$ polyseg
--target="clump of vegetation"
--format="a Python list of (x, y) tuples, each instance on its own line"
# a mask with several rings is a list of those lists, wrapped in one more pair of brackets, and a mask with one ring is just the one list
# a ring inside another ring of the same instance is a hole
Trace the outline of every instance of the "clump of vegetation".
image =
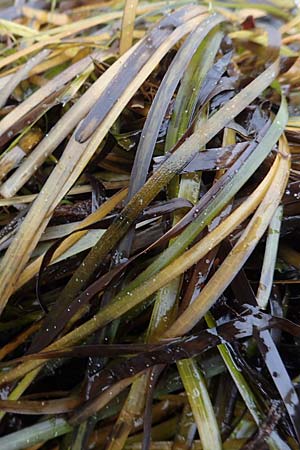
[(300, 448), (299, 358), (300, 318), (299, 310), (300, 130), (300, 14), (294, 1), (232, 2), (105, 0), (18, 1), (3, 4), (0, 13), (0, 331), (0, 450), (91, 450), (190, 450), (253, 449), (292, 450)]

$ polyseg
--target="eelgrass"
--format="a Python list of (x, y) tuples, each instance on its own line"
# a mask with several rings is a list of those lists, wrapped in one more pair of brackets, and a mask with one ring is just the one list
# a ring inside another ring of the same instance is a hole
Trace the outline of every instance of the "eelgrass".
[[(247, 449), (259, 447), (282, 450), (299, 448), (299, 403), (296, 382), (299, 372), (297, 291), (300, 249), (297, 242), (300, 210), (298, 96), (300, 19), (293, 2), (272, 1), (265, 4), (238, 2), (145, 2), (112, 0), (107, 2), (31, 2), (3, 9), (0, 24), (0, 148), (0, 208), (0, 300), (2, 340), (0, 381), (5, 398), (0, 399), (1, 449), (141, 449)], [(230, 393), (222, 387), (230, 379)], [(197, 348), (197, 335), (204, 338)]]

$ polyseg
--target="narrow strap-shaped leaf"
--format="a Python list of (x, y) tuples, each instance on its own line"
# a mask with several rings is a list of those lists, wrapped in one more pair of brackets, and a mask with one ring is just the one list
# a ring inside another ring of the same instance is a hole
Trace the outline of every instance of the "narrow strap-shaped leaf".
[(145, 37), (140, 44), (130, 56), (127, 60), (125, 70), (115, 76), (111, 88), (103, 92), (77, 131), (75, 137), (78, 142), (82, 143), (91, 137), (92, 134), (101, 123), (108, 111), (118, 100), (126, 84), (135, 77), (139, 70), (145, 63), (153, 52), (157, 49), (170, 33), (183, 22), (185, 13), (189, 13), (190, 18), (199, 14), (199, 9), (194, 7), (188, 8), (187, 7), (178, 10), (169, 16), (165, 18), (149, 33)]
[[(124, 209), (118, 220), (109, 228), (100, 241), (93, 249), (88, 256), (88, 265), (86, 257), (84, 270), (82, 275), (86, 277), (85, 270), (90, 275), (113, 247), (126, 232), (145, 205), (140, 204), (141, 197), (147, 203), (153, 199), (163, 186), (173, 178), (174, 174), (187, 164), (198, 150), (241, 111), (265, 88), (276, 75), (278, 68), (278, 60), (253, 81), (206, 122), (205, 131), (192, 136), (174, 153), (148, 181), (142, 189), (138, 192)], [(242, 174), (244, 178), (240, 177), (236, 180), (232, 179), (221, 193), (220, 198), (212, 200), (209, 210), (205, 209), (191, 225), (192, 230), (183, 233), (180, 237), (184, 236), (184, 240), (177, 239), (173, 245), (169, 247), (143, 275), (144, 279), (151, 278), (185, 249), (194, 238), (206, 225), (214, 215), (218, 213), (243, 184), (247, 181), (269, 152), (277, 141), (287, 121), (286, 103), (282, 99), (282, 104), (274, 122), (261, 142), (242, 167)], [(127, 289), (128, 294), (119, 295), (114, 303), (103, 309), (99, 315), (79, 327), (73, 332), (55, 343), (59, 346), (68, 341), (77, 342), (108, 322), (104, 311), (110, 308), (114, 309), (115, 318), (120, 316), (123, 312), (117, 305), (126, 304), (126, 310), (130, 309), (133, 299), (131, 291)], [(69, 294), (68, 305), (80, 287), (75, 285), (75, 290)], [(0, 379), (7, 380), (9, 374), (4, 374)], [(77, 270), (73, 277), (79, 278)], [(171, 255), (165, 254), (172, 249)]]
[[(22, 224), (16, 237), (5, 255), (1, 265), (0, 276), (0, 299), (0, 310), (3, 308), (12, 292), (13, 286), (29, 258), (31, 253), (50, 219), (52, 211), (72, 186), (94, 154), (110, 128), (125, 106), (138, 88), (149, 75), (168, 50), (185, 35), (191, 31), (203, 18), (200, 13), (202, 9), (196, 8), (198, 16), (195, 12), (195, 8), (187, 8), (181, 15), (183, 23), (176, 28), (171, 30), (168, 36), (157, 51), (153, 52), (151, 56), (140, 70), (135, 78), (129, 83), (119, 100), (108, 113), (103, 123), (88, 142), (81, 144), (75, 140), (76, 131), (70, 139), (59, 162), (47, 180), (40, 194)], [(99, 80), (91, 86), (88, 97), (90, 102), (95, 93), (94, 89), (101, 92), (108, 89), (114, 75), (123, 69), (119, 63), (126, 61), (136, 47), (132, 48), (105, 72)], [(62, 118), (67, 120), (65, 124), (71, 130), (82, 115), (81, 106), (85, 96), (80, 99), (69, 111), (70, 115), (66, 118), (67, 114)], [(58, 122), (54, 128), (50, 146), (53, 151), (53, 143), (57, 138), (59, 142), (67, 129), (61, 130), (61, 122)], [(82, 284), (86, 283), (86, 274), (76, 280), (77, 276), (72, 281), (76, 283), (76, 292), (82, 288)], [(93, 270), (88, 267), (83, 271), (90, 277), (99, 269), (93, 263)], [(110, 239), (114, 248), (117, 242)], [(140, 203), (139, 214), (143, 208)], [(101, 264), (100, 257), (97, 264)], [(43, 159), (45, 150), (43, 148)], [(7, 278), (6, 272), (10, 274)], [(124, 233), (128, 230), (124, 228)]]
[(131, 47), (133, 39), (133, 34), (136, 11), (138, 3), (138, 0), (126, 0), (123, 14), (121, 31), (120, 44), (120, 54), (124, 53)]
[[(176, 97), (175, 105), (171, 121), (174, 115), (181, 117), (186, 121), (189, 116), (185, 105), (181, 105), (181, 111), (178, 115), (176, 109), (180, 102), (182, 87), (187, 86), (189, 92), (193, 93), (191, 85), (191, 71), (197, 70), (196, 78), (202, 81), (214, 59), (223, 35), (216, 27), (203, 40), (195, 53), (195, 47), (202, 39), (207, 27), (203, 28), (205, 21), (188, 37), (185, 43), (178, 52), (161, 83), (151, 107), (142, 132), (142, 138), (138, 147), (131, 175), (130, 192), (129, 199), (141, 187), (149, 170), (150, 158), (153, 152), (159, 132), (159, 128), (179, 79), (182, 77), (180, 87)], [(153, 373), (148, 371), (133, 383), (125, 404), (113, 429), (108, 450), (114, 450), (120, 448), (127, 438), (134, 416), (144, 407), (141, 401), (147, 394)], [(147, 340), (152, 341), (155, 335), (160, 335), (162, 326), (166, 327), (169, 319), (165, 313), (172, 317), (175, 313), (175, 309), (171, 310), (173, 301), (177, 295), (176, 289), (172, 289), (173, 298), (169, 301), (165, 296), (166, 290), (164, 290), (161, 297), (158, 292), (147, 334)], [(133, 234), (130, 230), (118, 247), (119, 251), (127, 253)], [(149, 447), (151, 441), (145, 437), (143, 441), (143, 447)], [(183, 70), (190, 59), (188, 67), (183, 77)], [(149, 430), (144, 430), (144, 435), (149, 436)], [(168, 140), (170, 125), (169, 125), (166, 139)], [(150, 403), (146, 402), (146, 411)], [(202, 64), (199, 71), (199, 60)], [(117, 440), (113, 438), (117, 433)], [(176, 136), (174, 144), (177, 140)]]
[(188, 399), (190, 403), (194, 418), (197, 425), (202, 445), (204, 450), (222, 450), (222, 443), (218, 425), (216, 419), (211, 401), (209, 396), (204, 377), (197, 365), (196, 361), (192, 358), (177, 362), (177, 366), (185, 388), (188, 393)]
[(31, 400), (0, 400), (0, 405), (2, 411), (10, 412), (20, 414), (38, 415), (47, 414), (59, 414), (63, 413), (70, 412), (77, 406), (80, 404), (80, 398), (64, 398), (66, 399), (46, 400), (37, 401)]
[(30, 110), (40, 104), (46, 98), (54, 92), (56, 92), (63, 86), (69, 82), (80, 73), (87, 69), (87, 68), (91, 63), (91, 58), (97, 59), (102, 57), (103, 51), (97, 51), (71, 65), (35, 92), (15, 108), (13, 112), (10, 113), (1, 120), (0, 129), (0, 136), (8, 132), (15, 122), (17, 117), (18, 120), (30, 112)]
[(39, 422), (33, 425), (26, 430), (23, 429), (0, 438), (0, 445), (3, 450), (20, 450), (25, 448), (29, 445), (34, 445), (39, 443), (43, 438), (45, 441), (54, 437), (58, 437), (64, 434), (72, 431), (73, 427), (68, 424), (67, 420), (61, 417), (53, 417), (47, 421)]
[(276, 259), (278, 248), (280, 232), (283, 210), (282, 206), (279, 206), (275, 213), (269, 226), (268, 235), (267, 239), (262, 270), (258, 290), (256, 296), (257, 304), (262, 308), (266, 308), (268, 303), (272, 287), (274, 270), (275, 270)]
[(95, 397), (105, 392), (109, 385), (116, 383), (125, 378), (140, 373), (146, 369), (155, 365), (160, 364), (172, 363), (188, 357), (190, 358), (224, 342), (231, 342), (236, 339), (242, 339), (253, 334), (255, 330), (262, 331), (274, 326), (281, 326), (286, 322), (289, 329), (297, 335), (300, 333), (300, 327), (282, 319), (273, 318), (264, 313), (258, 311), (249, 306), (252, 313), (243, 315), (242, 318), (227, 322), (214, 329), (204, 330), (197, 335), (188, 337), (166, 344), (156, 351), (154, 345), (152, 352), (142, 353), (125, 361), (121, 362), (113, 368), (103, 370), (95, 382), (90, 400), (78, 408), (72, 416), (71, 423), (79, 423), (91, 414), (91, 409), (93, 404), (98, 401)]
[[(67, 335), (48, 347), (47, 350), (57, 350), (76, 343), (92, 332), (129, 310), (131, 307), (145, 299), (154, 292), (185, 271), (206, 254), (215, 245), (222, 241), (230, 232), (236, 228), (237, 224), (246, 219), (255, 209), (265, 194), (276, 172), (277, 164), (274, 164), (268, 175), (254, 193), (247, 198), (245, 202), (202, 240), (155, 276), (138, 288), (132, 291), (127, 290), (123, 297), (119, 296), (114, 302), (101, 310), (99, 314), (89, 321), (79, 327), (80, 335), (78, 337), (78, 327), (76, 333), (72, 332)], [(18, 367), (0, 378), (0, 382), (7, 382), (16, 378), (40, 365), (38, 361), (30, 361), (22, 364)]]
[[(283, 97), (280, 109), (273, 123), (256, 148), (247, 159), (245, 159), (235, 175), (236, 168), (234, 164), (218, 182), (222, 187), (219, 193), (217, 183), (210, 189), (215, 192), (209, 192), (201, 200), (193, 212), (197, 215), (171, 246), (167, 249), (127, 288), (134, 288), (140, 281), (151, 278), (171, 261), (180, 255), (214, 217), (222, 209), (241, 187), (250, 177), (259, 166), (276, 143), (284, 129), (287, 118), (287, 107), (286, 102)], [(222, 178), (227, 182), (222, 184)], [(238, 165), (239, 159), (236, 164)]]
[(29, 60), (17, 73), (0, 91), (0, 107), (3, 107), (11, 94), (21, 81), (25, 79), (33, 68), (45, 59), (50, 54), (50, 50), (46, 49), (40, 52), (39, 54)]
[(131, 177), (132, 181), (129, 188), (129, 199), (142, 187), (146, 180), (152, 156), (156, 143), (162, 121), (177, 86), (186, 69), (187, 65), (200, 43), (212, 28), (214, 28), (223, 21), (223, 17), (217, 17), (213, 21), (211, 17), (208, 17), (190, 34), (172, 62), (165, 77), (164, 77), (153, 102), (143, 128), (132, 171)]
[(177, 336), (185, 333), (194, 326), (209, 309), (229, 284), (248, 258), (256, 246), (258, 241), (262, 236), (268, 226), (270, 220), (280, 201), (286, 186), (289, 173), (290, 161), (287, 153), (282, 157), (276, 157), (280, 158), (277, 170), (276, 182), (273, 182), (258, 209), (231, 252), (218, 270), (204, 287), (200, 294), (186, 310), (181, 315), (170, 328), (167, 332), (167, 336)]
[[(173, 177), (178, 172), (191, 160), (201, 147), (205, 145), (213, 136), (218, 131), (247, 105), (258, 93), (253, 91), (269, 84), (271, 75), (276, 76), (277, 61), (232, 100), (205, 123), (205, 132), (201, 129), (190, 137), (169, 157), (125, 207), (118, 218), (107, 231), (85, 259), (84, 266), (78, 269), (73, 276), (73, 280), (83, 280), (95, 272), (102, 260), (128, 230), (135, 219), (141, 211)], [(283, 130), (279, 125), (285, 126), (285, 104), (283, 104), (276, 120), (280, 124), (271, 128), (266, 135), (266, 140), (271, 142), (272, 146), (266, 146), (264, 140), (259, 144), (256, 150), (241, 167), (242, 173), (237, 180), (234, 176), (227, 183), (220, 195), (216, 196), (180, 237), (180, 242), (178, 238), (156, 261), (144, 274), (152, 276), (164, 266), (166, 258), (170, 261), (180, 254), (207, 224), (212, 217), (209, 213), (217, 214), (229, 200), (248, 179), (267, 155)], [(67, 286), (62, 295), (65, 309), (80, 288), (80, 283), (72, 283), (72, 290)], [(57, 335), (58, 329), (50, 330)], [(50, 343), (50, 331), (47, 335)]]
[[(186, 44), (175, 59), (172, 66), (172, 70), (168, 71), (163, 83), (164, 89), (159, 90), (144, 128), (144, 138), (139, 146), (132, 173), (131, 180), (128, 197), (130, 198), (144, 185), (148, 171), (160, 125), (170, 100), (189, 60), (201, 41), (209, 32), (213, 28), (223, 21), (222, 17), (218, 15), (214, 15), (201, 23), (192, 34), (193, 39), (188, 38)], [(74, 308), (70, 306), (72, 298), (74, 299), (80, 288), (85, 286), (87, 281), (100, 266), (102, 258), (99, 254), (94, 260), (95, 246), (90, 255), (84, 262), (82, 275), (75, 273), (66, 288), (69, 293), (63, 292), (61, 298), (58, 302), (58, 308), (54, 308), (46, 320), (46, 324), (38, 335), (36, 342), (40, 349), (43, 345), (47, 345), (59, 332), (62, 329), (63, 323), (61, 319), (64, 315), (67, 321), (71, 314), (74, 314)], [(123, 224), (121, 238), (126, 232), (124, 225), (126, 224), (128, 229), (133, 220), (126, 220), (122, 212), (115, 223), (119, 222), (120, 217)], [(149, 201), (145, 202), (138, 200), (138, 214), (145, 208)], [(118, 251), (124, 251), (128, 252), (128, 242)], [(101, 247), (100, 240), (96, 245)], [(112, 223), (112, 230), (116, 227)], [(132, 209), (129, 205), (127, 209)], [(77, 302), (77, 307), (81, 306)], [(55, 323), (55, 328), (51, 325)], [(161, 104), (165, 105), (162, 109)], [(108, 242), (112, 243), (111, 238)], [(43, 339), (40, 338), (43, 333)], [(114, 243), (117, 244), (119, 239)], [(47, 329), (47, 333), (43, 332)]]

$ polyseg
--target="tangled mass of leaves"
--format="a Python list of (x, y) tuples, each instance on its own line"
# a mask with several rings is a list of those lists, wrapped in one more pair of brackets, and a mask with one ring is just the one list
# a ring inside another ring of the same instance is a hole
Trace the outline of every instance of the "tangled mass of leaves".
[(222, 450), (253, 449), (292, 450), (300, 448), (300, 313), (299, 303), (300, 238), (300, 13), (295, 1), (216, 1), (60, 0), (15, 1), (1, 3), (0, 19), (0, 450), (101, 450)]

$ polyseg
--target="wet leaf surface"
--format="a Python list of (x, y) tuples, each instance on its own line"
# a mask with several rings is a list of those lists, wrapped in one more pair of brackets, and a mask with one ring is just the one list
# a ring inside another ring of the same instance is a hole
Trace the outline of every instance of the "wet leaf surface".
[(188, 450), (253, 449), (292, 450), (300, 448), (299, 365), (300, 176), (299, 15), (295, 1), (189, 3), (185, 0), (137, 2), (63, 0), (56, 1), (5, 1), (0, 7), (0, 181), (0, 387), (0, 449), (138, 450)]

